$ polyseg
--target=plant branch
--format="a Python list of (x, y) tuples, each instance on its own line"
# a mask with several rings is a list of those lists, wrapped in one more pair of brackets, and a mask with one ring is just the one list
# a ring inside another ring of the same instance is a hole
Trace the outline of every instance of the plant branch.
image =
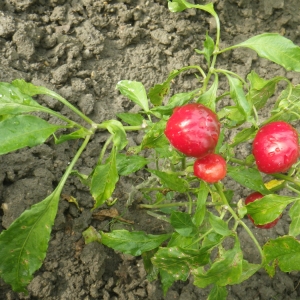
[(221, 198), (222, 199), (226, 209), (231, 213), (236, 222), (238, 222), (246, 231), (250, 237), (253, 241), (257, 248), (261, 256), (262, 262), (263, 264), (264, 256), (262, 249), (257, 240), (250, 229), (248, 227), (238, 216), (235, 212), (231, 207), (228, 202), (226, 197), (219, 183), (214, 184), (214, 185), (218, 192)]

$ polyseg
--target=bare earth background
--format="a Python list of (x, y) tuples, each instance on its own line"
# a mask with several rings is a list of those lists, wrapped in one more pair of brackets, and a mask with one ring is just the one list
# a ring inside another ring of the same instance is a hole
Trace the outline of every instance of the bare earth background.
[[(171, 70), (202, 62), (202, 58), (195, 54), (194, 49), (201, 48), (207, 29), (212, 36), (215, 32), (214, 20), (203, 12), (192, 10), (177, 14), (168, 12), (166, 0), (109, 0), (105, 1), (83, 0), (0, 0), (0, 81), (9, 81), (20, 78), (55, 90), (99, 123), (104, 120), (114, 118), (116, 113), (133, 111), (137, 108), (114, 89), (118, 81), (123, 79), (142, 81), (147, 88), (163, 81)], [(140, 259), (121, 255), (97, 243), (84, 245), (81, 232), (91, 225), (102, 230), (121, 228), (144, 230), (153, 234), (167, 231), (169, 227), (136, 208), (136, 203), (127, 208), (125, 204), (131, 187), (142, 181), (144, 173), (139, 172), (135, 175), (122, 178), (114, 195), (119, 201), (116, 207), (125, 219), (133, 221), (133, 226), (107, 220), (101, 221), (92, 218), (90, 210), (94, 203), (86, 188), (74, 177), (69, 179), (63, 193), (75, 197), (83, 211), (79, 211), (74, 204), (61, 200), (46, 259), (29, 286), (29, 296), (15, 293), (0, 278), (0, 299), (34, 299), (53, 300), (102, 299), (106, 300), (163, 299), (162, 291), (158, 282), (148, 282)], [(31, 149), (26, 149), (0, 157), (0, 231), (8, 227), (12, 221), (33, 204), (43, 199), (53, 190), (78, 147), (77, 141), (55, 146), (51, 140), (45, 144)], [(279, 32), (300, 46), (300, 17), (298, 0), (213, 0), (221, 21), (221, 47), (228, 46), (263, 32)], [(300, 299), (300, 276), (296, 271), (289, 274), (278, 272), (272, 280), (263, 270), (240, 285), (229, 287), (229, 299), (255, 300), (260, 299)], [(255, 53), (248, 50), (236, 50), (220, 57), (219, 66), (237, 72), (244, 78), (251, 69), (268, 78), (285, 74), (295, 84), (300, 82), (299, 74), (286, 72), (281, 68), (257, 57)], [(178, 299), (184, 300), (205, 299), (209, 291), (194, 287), (191, 278), (186, 282), (179, 282), (173, 285), (164, 299)], [(99, 152), (108, 135), (104, 133), (97, 133), (77, 164), (78, 171), (88, 173), (96, 162)], [(271, 231), (257, 230), (256, 235), (263, 244), (268, 238), (287, 233), (289, 218), (285, 215), (278, 225)], [(197, 83), (194, 74), (188, 73), (175, 80), (172, 92), (187, 91), (195, 87)], [(240, 234), (246, 257), (253, 261), (259, 256), (242, 230)], [(38, 98), (41, 103), (70, 116), (70, 112), (52, 99), (44, 96)], [(249, 191), (239, 187), (230, 187), (235, 189), (237, 199), (246, 196)], [(130, 145), (135, 145), (142, 137), (138, 134), (132, 134), (129, 138)], [(195, 0), (200, 5), (208, 1)]]

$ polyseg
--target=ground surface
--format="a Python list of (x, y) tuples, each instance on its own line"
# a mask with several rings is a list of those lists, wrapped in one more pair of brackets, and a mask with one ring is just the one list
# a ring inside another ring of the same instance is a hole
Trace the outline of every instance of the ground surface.
[[(179, 14), (173, 14), (168, 11), (166, 1), (127, 0), (121, 1), (67, 0), (0, 0), (0, 81), (10, 81), (19, 77), (57, 91), (93, 119), (99, 121), (114, 118), (117, 112), (134, 111), (135, 106), (115, 91), (116, 83), (122, 79), (142, 81), (147, 88), (156, 83), (162, 82), (171, 70), (200, 62), (193, 49), (201, 47), (207, 29), (213, 35), (215, 28), (213, 21), (208, 15), (192, 10)], [(148, 283), (140, 258), (125, 257), (99, 244), (84, 245), (81, 232), (91, 224), (98, 229), (119, 228), (133, 228), (157, 234), (165, 230), (164, 224), (158, 222), (133, 205), (125, 209), (126, 193), (139, 179), (133, 176), (121, 180), (116, 192), (119, 202), (116, 207), (127, 220), (135, 221), (133, 226), (92, 219), (90, 211), (93, 203), (88, 192), (75, 177), (69, 179), (63, 193), (75, 197), (84, 211), (80, 213), (75, 206), (62, 198), (45, 262), (29, 286), (29, 296), (15, 293), (0, 279), (0, 299), (41, 299), (45, 300), (82, 299), (151, 299), (156, 300), (163, 299), (162, 291), (158, 282)], [(77, 147), (75, 141), (55, 146), (50, 142), (44, 145), (0, 157), (0, 203), (4, 209), (0, 210), (0, 231), (5, 228), (29, 206), (45, 198), (55, 187)], [(253, 35), (265, 32), (280, 32), (300, 46), (300, 20), (298, 0), (214, 0), (215, 8), (220, 17), (222, 29), (222, 47), (244, 40)], [(272, 280), (262, 271), (239, 286), (230, 286), (228, 299), (300, 299), (300, 276), (296, 272), (291, 274), (277, 273)], [(295, 83), (300, 83), (300, 75), (293, 73), (288, 73), (264, 60), (259, 60), (253, 52), (239, 50), (222, 57), (220, 66), (237, 72), (244, 77), (252, 68), (268, 78), (278, 75), (286, 75)], [(169, 291), (165, 299), (206, 299), (207, 291), (193, 287), (192, 278), (187, 282), (176, 283)], [(90, 171), (98, 156), (99, 146), (103, 144), (108, 135), (98, 133), (76, 166), (81, 172)], [(271, 236), (286, 233), (288, 220), (285, 216), (274, 230), (257, 232), (258, 240), (263, 243)], [(173, 87), (173, 91), (186, 91), (195, 87), (196, 80), (193, 74), (180, 77)], [(241, 232), (246, 257), (255, 261), (256, 255), (246, 235)], [(39, 97), (42, 103), (67, 115), (68, 111), (48, 97)], [(139, 141), (139, 135), (132, 135), (131, 145)], [(236, 189), (240, 197), (244, 197), (248, 191)], [(202, 5), (208, 1), (195, 0)]]

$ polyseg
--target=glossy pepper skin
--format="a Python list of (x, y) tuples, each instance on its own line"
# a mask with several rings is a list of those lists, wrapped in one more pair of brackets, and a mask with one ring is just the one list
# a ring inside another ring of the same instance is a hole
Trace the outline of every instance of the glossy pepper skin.
[(223, 157), (217, 154), (212, 153), (205, 156), (201, 158), (198, 158), (194, 163), (194, 175), (199, 178), (208, 183), (215, 183), (221, 180), (226, 176), (227, 170), (226, 162)]
[(298, 161), (299, 153), (299, 144), (297, 131), (289, 124), (283, 121), (276, 121), (268, 124), (259, 129), (253, 142), (253, 148), (252, 152), (255, 158), (258, 169), (262, 172), (268, 174), (283, 172), (288, 171), (293, 164)]
[(165, 134), (173, 147), (187, 156), (199, 158), (213, 152), (217, 144), (220, 132), (220, 124), (216, 114), (208, 108), (201, 104), (195, 103), (191, 103), (186, 105), (176, 108), (166, 124)]
[[(278, 222), (281, 216), (276, 219), (275, 220), (271, 222), (266, 224), (260, 225), (255, 224), (253, 218), (248, 213), (248, 217), (254, 225), (258, 228), (265, 229), (269, 229), (275, 226)], [(245, 205), (246, 205), (257, 200), (262, 198), (263, 196), (262, 194), (258, 192), (255, 192), (251, 194), (245, 199)]]

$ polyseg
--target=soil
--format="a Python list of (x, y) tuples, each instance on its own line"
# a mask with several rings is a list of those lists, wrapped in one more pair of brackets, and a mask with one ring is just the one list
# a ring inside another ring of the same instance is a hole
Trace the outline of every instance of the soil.
[[(114, 118), (117, 112), (136, 112), (136, 107), (115, 90), (116, 83), (123, 79), (141, 81), (148, 88), (163, 81), (171, 70), (202, 62), (200, 56), (194, 53), (194, 48), (201, 48), (207, 29), (212, 36), (215, 32), (215, 25), (212, 18), (204, 12), (192, 10), (176, 14), (169, 12), (166, 0), (109, 0), (105, 1), (83, 0), (0, 0), (0, 81), (8, 82), (17, 78), (22, 78), (37, 85), (42, 85), (58, 92), (94, 120), (99, 122)], [(138, 209), (134, 202), (130, 207), (125, 206), (131, 186), (140, 182), (142, 174), (121, 178), (114, 196), (119, 199), (115, 206), (124, 218), (135, 223), (131, 224), (93, 219), (90, 211), (93, 201), (87, 189), (74, 177), (69, 178), (62, 194), (76, 197), (82, 211), (78, 210), (74, 204), (61, 199), (46, 259), (28, 287), (29, 296), (16, 293), (0, 279), (0, 300), (21, 299), (66, 300), (83, 299), (123, 300), (143, 299), (185, 299), (206, 299), (209, 290), (194, 287), (192, 277), (186, 282), (176, 282), (164, 298), (159, 282), (147, 281), (141, 258), (122, 255), (98, 243), (85, 245), (81, 233), (90, 225), (102, 230), (121, 228), (144, 230), (150, 233), (161, 233), (168, 230), (167, 225)], [(68, 142), (56, 146), (50, 141), (42, 145), (1, 156), (0, 189), (0, 231), (6, 228), (27, 208), (43, 199), (53, 190), (78, 147), (77, 142)], [(221, 22), (221, 47), (245, 40), (251, 36), (265, 32), (278, 32), (291, 39), (296, 44), (300, 45), (300, 20), (298, 0), (213, 0)], [(262, 270), (242, 284), (228, 287), (228, 299), (300, 299), (300, 276), (297, 272), (287, 273), (278, 272), (272, 279)], [(219, 66), (237, 72), (244, 78), (251, 69), (268, 78), (285, 74), (294, 84), (299, 83), (300, 75), (283, 69), (263, 59), (259, 59), (255, 53), (249, 50), (236, 50), (220, 57)], [(88, 174), (96, 161), (100, 149), (109, 135), (102, 132), (95, 136), (77, 164), (77, 170)], [(260, 230), (254, 232), (262, 244), (269, 239), (288, 232), (288, 216), (284, 215), (276, 227), (270, 231)], [(192, 72), (175, 79), (171, 92), (186, 91), (196, 88), (197, 80)], [(245, 232), (240, 231), (240, 236), (246, 256), (252, 262), (259, 257)], [(37, 99), (42, 103), (69, 116), (70, 112), (51, 98), (44, 96)], [(249, 191), (243, 188), (233, 186), (237, 198), (245, 197)], [(140, 141), (141, 135), (132, 134), (129, 139), (130, 145), (135, 145)], [(195, 0), (195, 4), (204, 4), (208, 1)]]

